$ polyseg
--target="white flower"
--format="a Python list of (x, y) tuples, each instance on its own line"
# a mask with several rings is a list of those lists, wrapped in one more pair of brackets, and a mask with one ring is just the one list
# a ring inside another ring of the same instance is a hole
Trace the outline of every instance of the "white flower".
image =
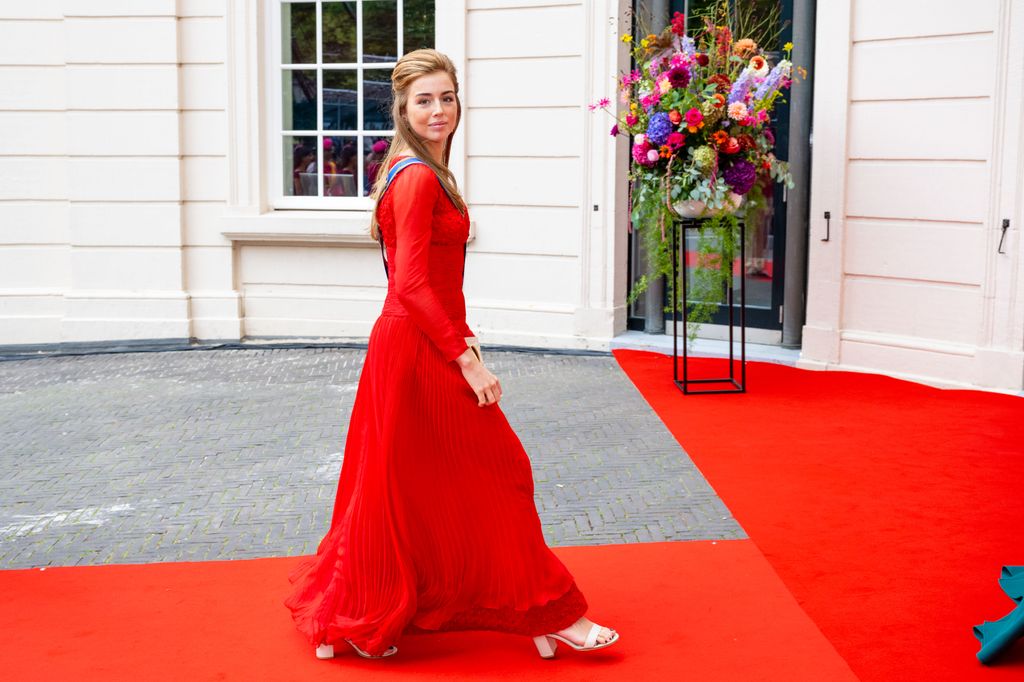
[(756, 76), (763, 78), (769, 73), (771, 68), (766, 59), (762, 57), (759, 61), (761, 62), (761, 68), (754, 68), (752, 60), (748, 67), (754, 74)]
[(649, 161), (653, 163), (658, 161), (660, 154), (657, 149), (650, 149), (647, 153), (647, 157)]
[(647, 136), (643, 133), (638, 133), (635, 137), (635, 144), (638, 145), (642, 145), (645, 141)]

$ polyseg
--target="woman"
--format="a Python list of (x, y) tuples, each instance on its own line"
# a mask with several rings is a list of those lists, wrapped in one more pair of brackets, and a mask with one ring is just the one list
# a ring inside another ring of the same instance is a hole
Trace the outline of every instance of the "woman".
[[(580, 650), (598, 649), (617, 641), (618, 634), (583, 617), (588, 605), (567, 569), (545, 544), (533, 497), (534, 487), (529, 458), (498, 405), (502, 392), (499, 380), (484, 366), (466, 339), (475, 336), (466, 324), (462, 282), (469, 216), (448, 165), (452, 137), (462, 116), (455, 70), (449, 58), (433, 49), (411, 51), (398, 61), (392, 75), (395, 140), (385, 156), (372, 195), (376, 203), (369, 231), (387, 247), (388, 291), (381, 315), (373, 326), (351, 416), (331, 526), (314, 556), (304, 557), (288, 577), (295, 587), (285, 603), (319, 657), (334, 656), (334, 645), (345, 641), (364, 657), (390, 656), (403, 632), (486, 629), (531, 636), (542, 656), (551, 657), (558, 641)], [(388, 187), (386, 174), (403, 158), (419, 158), (398, 172)]]

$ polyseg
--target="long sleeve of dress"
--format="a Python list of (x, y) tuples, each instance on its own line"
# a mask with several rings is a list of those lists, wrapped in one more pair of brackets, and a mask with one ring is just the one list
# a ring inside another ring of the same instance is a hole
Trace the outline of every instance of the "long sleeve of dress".
[(391, 189), (396, 231), (396, 244), (394, 282), (396, 295), (415, 323), (439, 349), (446, 361), (453, 361), (469, 347), (459, 329), (451, 320), (431, 286), (429, 275), (429, 258), (433, 210), (443, 191), (433, 171), (427, 166), (416, 164), (405, 169), (393, 180)]

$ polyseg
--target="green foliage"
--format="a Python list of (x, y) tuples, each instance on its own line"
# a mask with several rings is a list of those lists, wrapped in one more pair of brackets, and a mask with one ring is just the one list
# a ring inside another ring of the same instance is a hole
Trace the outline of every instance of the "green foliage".
[[(674, 312), (680, 314), (685, 322), (685, 335), (690, 344), (695, 340), (701, 324), (710, 322), (719, 305), (726, 303), (726, 291), (732, 278), (732, 263), (739, 254), (740, 229), (747, 229), (749, 234), (765, 207), (764, 196), (756, 183), (745, 197), (745, 202), (736, 213), (723, 212), (700, 219), (697, 228), (698, 238), (696, 247), (697, 261), (687, 282), (689, 307), (681, 300), (684, 263), (678, 260), (676, 286), (679, 293)], [(663, 277), (670, 283), (672, 270), (671, 234), (673, 220), (681, 220), (666, 204), (661, 187), (649, 181), (634, 184), (631, 218), (634, 229), (642, 241), (647, 256), (649, 271), (635, 282), (626, 299), (627, 305), (631, 305), (649, 286), (652, 279)], [(722, 208), (722, 198), (715, 199), (712, 194), (706, 202), (709, 209)], [(682, 188), (677, 185), (672, 188), (673, 200), (682, 198)], [(695, 188), (697, 197), (690, 191), (690, 198), (703, 198), (706, 194), (702, 188)], [(685, 231), (681, 225), (677, 227), (679, 243), (685, 241)], [(663, 312), (673, 313), (671, 304), (664, 307)]]

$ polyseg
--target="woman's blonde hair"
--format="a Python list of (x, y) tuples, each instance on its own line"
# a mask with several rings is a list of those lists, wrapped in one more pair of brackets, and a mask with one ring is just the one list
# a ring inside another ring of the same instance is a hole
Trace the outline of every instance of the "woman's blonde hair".
[[(466, 204), (458, 190), (454, 176), (448, 168), (452, 139), (461, 119), (462, 107), (458, 94), (459, 88), (455, 67), (450, 58), (436, 50), (427, 48), (409, 52), (398, 60), (392, 72), (392, 95), (391, 116), (395, 126), (394, 138), (378, 168), (370, 195), (374, 203), (370, 224), (370, 235), (375, 241), (381, 239), (377, 213), (379, 201), (384, 189), (391, 162), (398, 154), (399, 149), (411, 151), (413, 155), (431, 167), (446, 190), (456, 201), (460, 212), (465, 216)], [(404, 115), (412, 82), (420, 77), (440, 71), (447, 73), (453, 84), (457, 109), (455, 125), (445, 142), (443, 156), (444, 166), (438, 165), (422, 139), (411, 127)]]

